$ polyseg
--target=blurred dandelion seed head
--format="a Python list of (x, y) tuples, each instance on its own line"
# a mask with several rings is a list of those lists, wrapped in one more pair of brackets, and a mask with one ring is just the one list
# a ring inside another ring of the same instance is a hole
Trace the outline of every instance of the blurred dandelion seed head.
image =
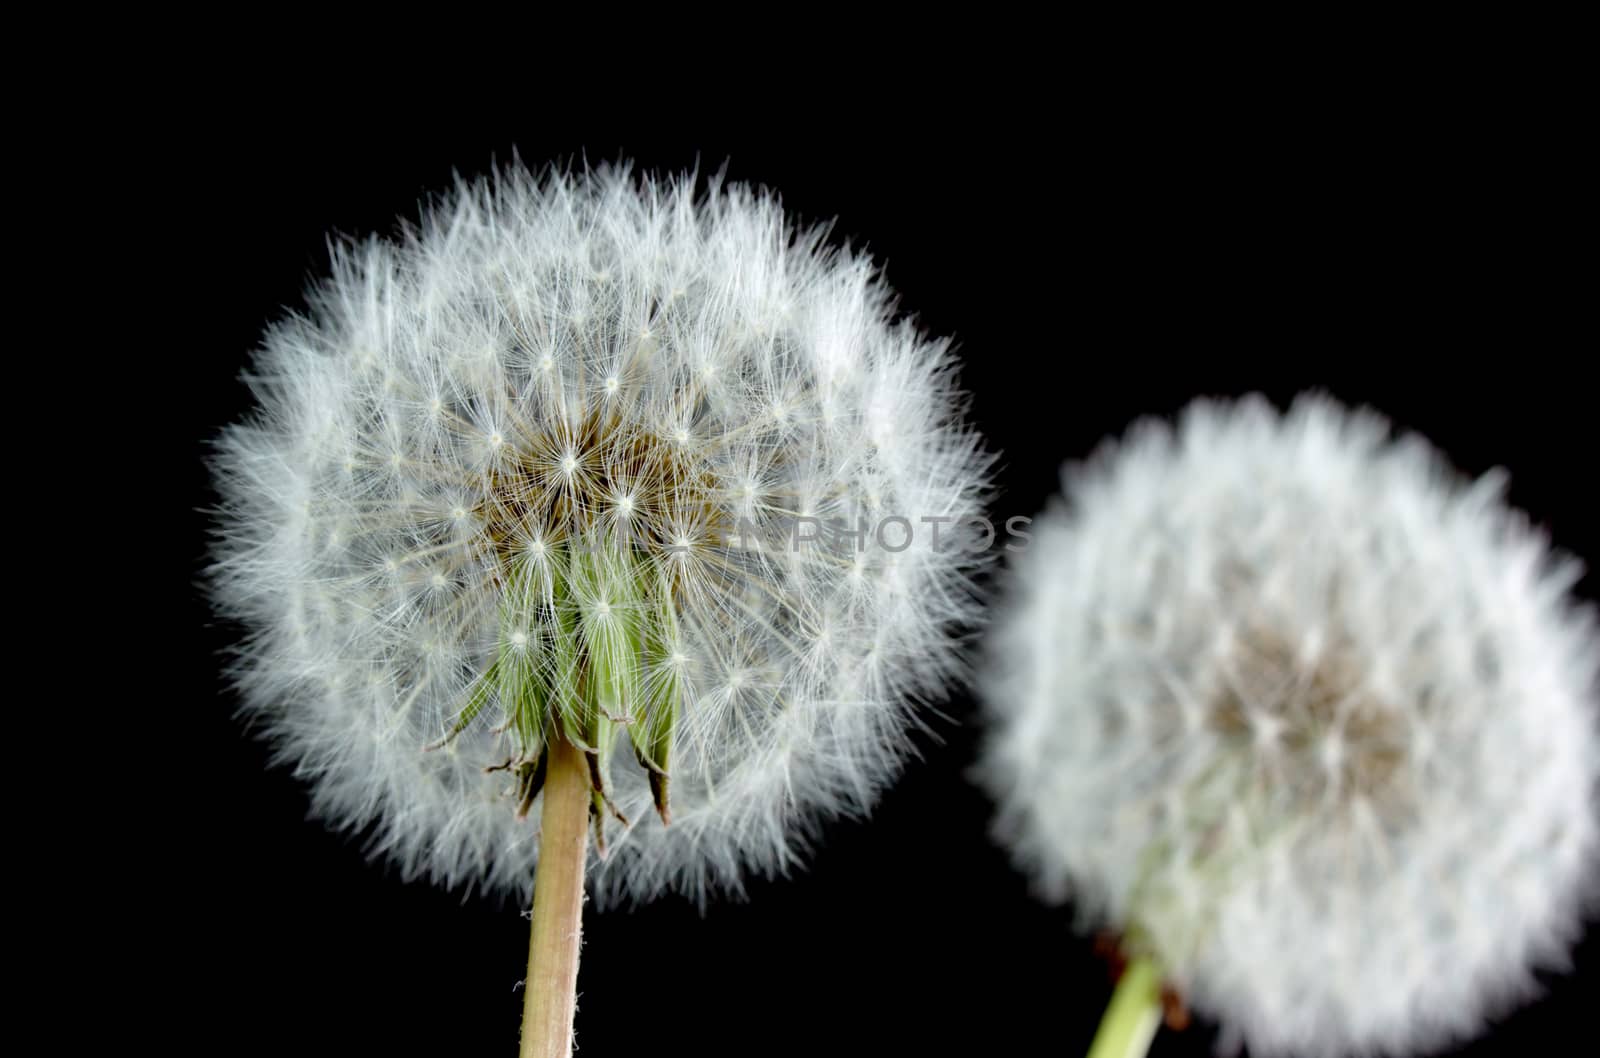
[(1117, 928), (1132, 951), (1156, 957), (1174, 987), (1254, 1053), (1330, 1054), (1422, 1049), (1467, 1032), (1530, 988), (1536, 966), (1559, 964), (1577, 931), (1597, 848), (1596, 634), (1592, 615), (1569, 597), (1581, 572), (1503, 501), (1503, 475), (1463, 483), (1420, 438), (1393, 438), (1381, 417), (1308, 396), (1281, 414), (1259, 399), (1192, 404), (1175, 427), (1149, 420), (1066, 476), (1066, 497), (1033, 524), (1034, 545), (1014, 563), (1005, 611), (997, 618), (984, 690), (994, 722), (981, 773), (1000, 803), (999, 832), (1048, 898), (1073, 901), (1086, 928)]

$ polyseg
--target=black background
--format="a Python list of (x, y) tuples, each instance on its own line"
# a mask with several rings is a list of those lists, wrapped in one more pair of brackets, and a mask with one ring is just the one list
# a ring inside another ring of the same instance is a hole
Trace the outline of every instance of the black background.
[[(327, 233), (387, 232), (424, 197), (519, 151), (525, 163), (630, 157), (646, 168), (727, 167), (729, 178), (775, 187), (792, 213), (869, 248), (926, 329), (958, 338), (974, 420), (1002, 457), (997, 511), (1032, 515), (1057, 486), (1058, 468), (1141, 414), (1173, 412), (1195, 395), (1262, 391), (1281, 401), (1310, 386), (1377, 408), (1435, 440), (1467, 474), (1508, 466), (1513, 496), (1567, 549), (1600, 563), (1592, 490), (1592, 275), (1572, 265), (1581, 195), (1575, 143), (1495, 95), (1355, 101), (1333, 90), (1288, 100), (1166, 97), (1150, 107), (1110, 111), (1100, 99), (1031, 102), (1026, 112), (985, 107), (871, 112), (847, 129), (841, 113), (791, 114), (741, 130), (618, 125), (599, 117), (505, 119), (486, 134), (454, 120), (385, 121), (362, 109), (171, 111), (136, 156), (171, 207), (159, 217), (126, 219), (183, 265), (164, 294), (194, 308), (185, 329), (155, 360), (181, 395), (165, 421), (178, 446), (171, 472), (196, 509), (210, 502), (203, 443), (248, 405), (238, 377), (265, 323), (301, 303), (306, 281), (325, 270)], [(965, 779), (976, 741), (974, 703), (958, 694), (913, 764), (867, 822), (834, 823), (803, 874), (750, 884), (747, 903), (719, 902), (702, 913), (680, 900), (588, 916), (580, 981), (579, 1042), (582, 1054), (1082, 1054), (1112, 987), (1107, 971), (1063, 910), (1039, 906), (987, 834), (990, 805)], [(516, 1039), (527, 928), (519, 909), (463, 900), (364, 860), (360, 843), (307, 820), (307, 794), (240, 727), (217, 657), (235, 633), (212, 622), (198, 586), (176, 602), (178, 723), (166, 735), (176, 761), (166, 820), (186, 852), (164, 886), (175, 899), (151, 923), (156, 944), (184, 954), (158, 971), (150, 1014), (174, 1039), (193, 1030), (219, 1053), (508, 1054)], [(1586, 1038), (1586, 1002), (1600, 976), (1593, 939), (1539, 1002), (1507, 1017), (1460, 1054), (1514, 1053)], [(185, 583), (198, 584), (207, 519), (200, 513), (171, 538)], [(1157, 1037), (1155, 1055), (1208, 1054), (1214, 1040), (1205, 1024)]]

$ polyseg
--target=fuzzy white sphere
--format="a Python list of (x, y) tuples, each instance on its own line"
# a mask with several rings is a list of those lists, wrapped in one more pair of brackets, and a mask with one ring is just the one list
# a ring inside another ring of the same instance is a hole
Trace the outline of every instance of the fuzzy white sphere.
[[(215, 466), (222, 494), (214, 584), (218, 606), (248, 630), (235, 670), (250, 709), (313, 789), (316, 811), (333, 826), (372, 829), (374, 846), (405, 869), (449, 885), (529, 896), (538, 852), (535, 760), (557, 726), (585, 740), (605, 774), (608, 850), (593, 879), (601, 896), (640, 898), (671, 888), (694, 896), (791, 865), (820, 818), (864, 809), (903, 760), (910, 704), (952, 676), (951, 628), (971, 618), (970, 552), (875, 530), (885, 518), (963, 518), (973, 513), (987, 465), (959, 412), (949, 348), (900, 321), (870, 261), (787, 225), (775, 199), (741, 188), (637, 177), (622, 169), (534, 178), (517, 169), (456, 188), (398, 241), (341, 246), (308, 311), (269, 332), (250, 379), (261, 408), (221, 439)], [(859, 534), (814, 541), (834, 521)]]
[(1130, 952), (1154, 957), (1180, 995), (1255, 1053), (1336, 1054), (1419, 1050), (1468, 1032), (1531, 986), (1534, 967), (1559, 964), (1578, 929), (1597, 844), (1596, 636), (1592, 617), (1569, 599), (1580, 566), (1552, 555), (1543, 536), (1506, 505), (1499, 473), (1468, 485), (1420, 438), (1391, 439), (1383, 419), (1310, 396), (1281, 415), (1260, 399), (1191, 405), (1176, 427), (1147, 421), (1066, 477), (1066, 497), (1034, 524), (1032, 546), (1016, 563), (985, 686), (995, 725), (982, 773), (1001, 804), (1000, 831), (1047, 897), (1074, 901), (1086, 927), (1119, 929)]

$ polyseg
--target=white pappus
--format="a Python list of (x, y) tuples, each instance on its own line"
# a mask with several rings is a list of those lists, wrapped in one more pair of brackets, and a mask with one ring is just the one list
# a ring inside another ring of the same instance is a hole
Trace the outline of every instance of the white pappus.
[(1393, 437), (1381, 416), (1308, 395), (1282, 414), (1260, 399), (1192, 404), (1175, 426), (1148, 420), (1065, 476), (1066, 497), (1033, 524), (1033, 547), (1017, 560), (994, 631), (983, 689), (993, 723), (980, 773), (1001, 806), (996, 830), (1048, 899), (1073, 901), (1084, 928), (1119, 930), (1126, 953), (1153, 959), (1185, 1002), (1220, 1022), (1225, 1050), (1245, 1043), (1252, 1053), (1330, 1054), (1420, 1051), (1477, 1030), (1486, 1018), (1529, 994), (1538, 966), (1560, 966), (1580, 928), (1597, 852), (1597, 647), (1593, 614), (1570, 597), (1582, 570), (1506, 504), (1500, 472), (1466, 483), (1418, 436)]
[[(217, 607), (246, 630), (233, 669), (248, 708), (312, 789), (317, 813), (338, 828), (373, 827), (374, 848), (413, 875), (528, 900), (535, 875), (541, 744), (557, 727), (590, 754), (602, 857), (593, 852), (595, 892), (612, 900), (738, 888), (744, 872), (776, 873), (793, 864), (822, 817), (864, 810), (903, 760), (912, 708), (956, 674), (950, 639), (973, 615), (971, 552), (858, 530), (888, 517), (961, 519), (975, 513), (989, 463), (961, 415), (950, 349), (901, 320), (870, 260), (788, 223), (774, 197), (715, 180), (657, 179), (617, 167), (533, 176), (515, 166), (446, 194), (396, 240), (341, 244), (307, 311), (270, 330), (249, 377), (260, 408), (221, 437), (213, 463), (221, 495), (212, 580)], [(852, 532), (814, 539), (831, 522)]]

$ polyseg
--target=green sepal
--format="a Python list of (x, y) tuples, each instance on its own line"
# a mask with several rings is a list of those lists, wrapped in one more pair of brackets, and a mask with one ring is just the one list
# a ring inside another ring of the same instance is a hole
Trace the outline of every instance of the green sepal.
[[(603, 807), (626, 824), (610, 797), (609, 768), (619, 724), (632, 724), (638, 666), (638, 615), (640, 604), (631, 562), (614, 554), (574, 550), (572, 596), (579, 601), (579, 639), (587, 664), (584, 672), (580, 737), (573, 740), (584, 749), (589, 765), (592, 786)], [(602, 613), (599, 608), (602, 601), (607, 609)]]
[[(669, 583), (665, 577), (657, 575), (645, 594), (650, 601), (644, 623), (642, 653), (649, 670), (645, 682), (642, 714), (629, 731), (637, 760), (646, 770), (655, 807), (664, 825), (670, 823), (669, 772), (674, 731), (682, 694), (681, 674), (673, 661), (678, 645), (678, 626)], [(651, 575), (641, 562), (639, 575), (642, 582)]]
[(647, 776), (655, 808), (664, 824), (670, 821), (669, 776), (675, 730), (683, 695), (678, 622), (670, 580), (650, 559), (624, 547), (595, 547), (571, 540), (536, 560), (516, 556), (508, 563), (496, 654), (487, 671), (472, 684), (466, 705), (445, 742), (466, 728), (496, 694), (502, 705), (515, 752), (502, 768), (516, 772), (518, 816), (526, 815), (543, 786), (548, 742), (563, 736), (584, 754), (589, 772), (595, 844), (603, 852), (606, 847), (605, 818), (608, 814), (629, 825), (612, 798), (610, 769), (619, 727), (625, 727), (635, 756)]
[(498, 683), (499, 660), (497, 658), (484, 673), (477, 677), (469, 688), (465, 705), (448, 733), (441, 739), (424, 747), (425, 752), (440, 748), (448, 744), (470, 725), (482, 711), (489, 700)]
[(590, 816), (596, 848), (601, 857), (605, 856), (607, 849), (604, 825), (606, 815), (605, 806), (605, 796), (597, 789), (593, 789), (591, 795)]
[(523, 762), (518, 768), (518, 802), (517, 819), (525, 818), (530, 810), (533, 802), (541, 791), (546, 776), (548, 753), (541, 749), (535, 760)]

